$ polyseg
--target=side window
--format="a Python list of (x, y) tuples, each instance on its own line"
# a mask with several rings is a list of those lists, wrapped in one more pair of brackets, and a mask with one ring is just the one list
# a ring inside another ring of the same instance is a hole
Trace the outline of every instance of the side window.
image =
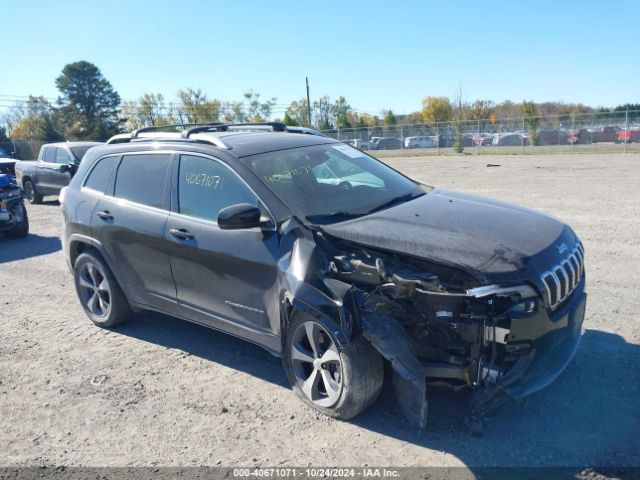
[(43, 156), (43, 161), (49, 163), (55, 163), (56, 153), (58, 149), (55, 147), (44, 147), (45, 149)]
[(56, 152), (55, 163), (62, 164), (67, 164), (73, 161), (69, 153), (63, 148), (55, 148)]
[(239, 178), (235, 173), (225, 166), (216, 161), (202, 157), (186, 155), (181, 155), (180, 160), (178, 190), (179, 210), (182, 214), (211, 221), (217, 221), (218, 212), (225, 207), (241, 203), (249, 203), (253, 205), (258, 205), (258, 199)]
[(124, 156), (118, 168), (115, 185), (115, 196), (134, 202), (158, 208), (164, 208), (165, 188), (166, 177), (171, 158), (170, 154), (141, 154)]
[(93, 190), (104, 193), (107, 187), (110, 178), (117, 160), (120, 157), (105, 157), (97, 162), (91, 170), (85, 182), (84, 186)]

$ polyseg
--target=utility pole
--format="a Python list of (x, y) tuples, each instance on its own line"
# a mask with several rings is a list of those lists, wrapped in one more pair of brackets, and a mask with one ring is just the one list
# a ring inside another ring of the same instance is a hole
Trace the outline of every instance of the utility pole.
[(629, 109), (627, 105), (625, 116), (625, 124), (624, 145), (624, 153), (626, 153), (627, 149), (627, 141), (631, 139), (630, 134), (628, 123), (628, 117)]
[(311, 110), (310, 99), (309, 84), (308, 77), (304, 77), (306, 78), (306, 86), (307, 100), (307, 104), (308, 124), (309, 128), (311, 128)]

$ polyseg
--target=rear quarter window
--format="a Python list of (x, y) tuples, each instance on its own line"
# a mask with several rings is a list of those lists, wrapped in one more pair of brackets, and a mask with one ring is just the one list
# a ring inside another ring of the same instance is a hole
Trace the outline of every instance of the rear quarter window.
[(165, 196), (166, 180), (171, 156), (167, 154), (143, 154), (139, 155), (124, 155), (117, 171), (114, 193), (116, 197), (121, 198), (137, 203), (157, 208), (165, 208)]
[(117, 161), (118, 157), (106, 157), (97, 161), (89, 173), (85, 181), (84, 187), (103, 193), (104, 193), (107, 187)]

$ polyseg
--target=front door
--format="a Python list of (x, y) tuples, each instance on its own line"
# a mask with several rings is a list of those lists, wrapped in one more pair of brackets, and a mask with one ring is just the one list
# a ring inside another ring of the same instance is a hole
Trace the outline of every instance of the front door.
[(68, 165), (74, 162), (74, 159), (69, 152), (64, 148), (58, 148), (56, 150), (56, 156), (55, 160), (56, 166), (51, 172), (51, 183), (54, 190), (58, 192), (64, 187), (68, 185), (71, 179), (71, 175), (70, 171), (61, 172), (60, 170), (62, 166)]
[(39, 159), (37, 166), (37, 187), (40, 193), (45, 195), (56, 194), (55, 185), (55, 176), (59, 171), (60, 165), (56, 163), (56, 158), (59, 148), (55, 147), (49, 147), (45, 146), (42, 158)]
[(221, 230), (217, 224), (218, 212), (225, 207), (241, 203), (250, 203), (267, 212), (254, 193), (229, 166), (210, 157), (189, 154), (180, 156), (176, 199), (178, 204), (168, 219), (165, 237), (171, 245), (171, 263), (176, 284), (178, 301), (185, 317), (250, 339), (259, 343), (265, 343), (263, 338), (279, 328), (279, 317), (276, 262), (277, 236), (276, 231), (257, 228), (241, 230)]

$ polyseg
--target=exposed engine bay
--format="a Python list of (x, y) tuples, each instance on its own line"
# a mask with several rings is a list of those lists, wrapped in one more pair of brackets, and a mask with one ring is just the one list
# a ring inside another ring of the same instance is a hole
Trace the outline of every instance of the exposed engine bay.
[(428, 389), (437, 385), (455, 389), (472, 388), (470, 422), (481, 426), (481, 418), (506, 400), (505, 391), (511, 385), (518, 382), (534, 360), (538, 339), (555, 330), (576, 330), (568, 318), (556, 323), (549, 322), (543, 300), (534, 288), (526, 284), (478, 286), (478, 279), (468, 272), (418, 259), (371, 249), (348, 242), (328, 238), (320, 233), (316, 239), (328, 256), (326, 277), (350, 284), (355, 301), (362, 333), (392, 365), (394, 389), (403, 413), (415, 426), (424, 427), (427, 421)]

